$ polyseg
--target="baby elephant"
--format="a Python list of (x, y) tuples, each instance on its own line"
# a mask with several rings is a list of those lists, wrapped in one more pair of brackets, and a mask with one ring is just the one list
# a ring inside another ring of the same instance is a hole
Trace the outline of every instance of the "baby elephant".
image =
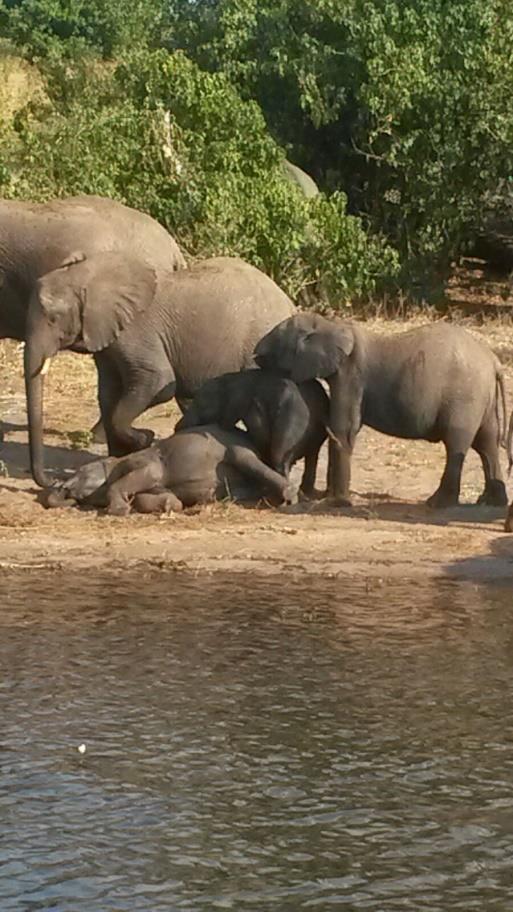
[(291, 467), (298, 459), (305, 458), (305, 465), (301, 486), (302, 492), (309, 496), (314, 489), (319, 451), (327, 435), (329, 400), (321, 384), (314, 379), (299, 385), (270, 371), (253, 369), (221, 375), (204, 383), (194, 398), (192, 404), (177, 424), (176, 431), (204, 424), (215, 423), (226, 429), (234, 429), (238, 421), (243, 421), (251, 439), (262, 459), (278, 472), (287, 478)]
[(239, 430), (226, 431), (213, 424), (182, 431), (141, 451), (123, 457), (98, 460), (83, 467), (59, 489), (51, 489), (46, 499), (47, 506), (64, 506), (77, 502), (103, 507), (112, 515), (127, 515), (132, 507), (139, 512), (168, 512), (197, 504), (228, 498), (237, 501), (252, 501), (267, 497), (275, 502), (294, 502), (296, 492), (284, 477), (262, 462), (247, 433)]

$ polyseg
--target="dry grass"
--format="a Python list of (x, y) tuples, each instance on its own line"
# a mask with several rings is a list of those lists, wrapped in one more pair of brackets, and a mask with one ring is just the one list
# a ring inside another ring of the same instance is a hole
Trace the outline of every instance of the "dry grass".
[(7, 46), (0, 46), (0, 121), (8, 122), (14, 114), (30, 101), (37, 94), (43, 97), (43, 80), (37, 68), (31, 65), (26, 61), (10, 52)]

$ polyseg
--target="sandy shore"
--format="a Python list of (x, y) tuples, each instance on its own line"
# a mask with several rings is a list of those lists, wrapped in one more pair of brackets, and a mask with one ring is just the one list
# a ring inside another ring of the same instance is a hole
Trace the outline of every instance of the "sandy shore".
[[(29, 476), (21, 354), (14, 343), (0, 343), (1, 417), (6, 422), (5, 437), (0, 449), (0, 570), (54, 568), (74, 570), (90, 568), (119, 570), (142, 561), (150, 566), (205, 571), (221, 570), (242, 573), (293, 574), (318, 573), (366, 578), (439, 577), (478, 580), (513, 579), (513, 537), (503, 534), (504, 511), (472, 505), (483, 488), (480, 459), (472, 452), (465, 464), (461, 507), (447, 511), (431, 512), (422, 503), (437, 486), (444, 462), (442, 446), (389, 438), (364, 428), (358, 438), (353, 469), (354, 508), (336, 510), (323, 501), (278, 509), (250, 509), (219, 503), (191, 513), (167, 517), (137, 516), (110, 518), (95, 511), (45, 510), (37, 501), (37, 490)], [(90, 358), (63, 353), (56, 360), (48, 377), (45, 414), (47, 466), (59, 473), (104, 452), (103, 448), (87, 446), (87, 431), (97, 418), (95, 369)], [(506, 365), (509, 391), (513, 394), (513, 327), (501, 322), (488, 324), (481, 329)], [(170, 433), (178, 413), (172, 404), (148, 412), (138, 424), (151, 427), (162, 437)], [(376, 328), (399, 332), (405, 324), (376, 322)], [(325, 487), (326, 458), (324, 453), (319, 468), (318, 487)]]

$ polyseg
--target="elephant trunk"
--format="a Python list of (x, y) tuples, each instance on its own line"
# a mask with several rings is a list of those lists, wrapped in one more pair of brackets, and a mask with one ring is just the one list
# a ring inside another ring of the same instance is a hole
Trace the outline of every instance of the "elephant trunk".
[(43, 447), (43, 384), (44, 368), (46, 364), (46, 359), (42, 359), (28, 341), (25, 346), (24, 357), (24, 365), (27, 406), (27, 410), (31, 472), (34, 480), (40, 487), (46, 487), (48, 483), (44, 470)]
[(363, 392), (362, 378), (358, 369), (354, 366), (343, 375), (334, 375), (328, 379), (330, 390), (330, 411), (328, 432), (329, 438), (329, 473), (328, 485), (333, 495), (342, 502), (350, 502), (351, 460), (355, 439), (361, 425), (362, 415), (361, 411)]

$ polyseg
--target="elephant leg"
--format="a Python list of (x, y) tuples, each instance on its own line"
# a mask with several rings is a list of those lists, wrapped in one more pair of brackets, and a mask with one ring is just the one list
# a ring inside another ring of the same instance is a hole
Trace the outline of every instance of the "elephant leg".
[(495, 418), (481, 427), (472, 443), (472, 447), (479, 455), (481, 459), (485, 481), (485, 487), (483, 493), (478, 499), (477, 503), (493, 506), (505, 506), (508, 502), (500, 461), (497, 424)]
[(327, 475), (328, 495), (338, 504), (342, 506), (351, 506), (350, 488), (351, 472), (351, 451), (340, 444), (338, 440), (334, 440), (330, 437), (328, 448), (328, 471)]
[(135, 495), (132, 503), (132, 508), (135, 512), (144, 513), (155, 513), (159, 514), (164, 513), (181, 512), (183, 508), (182, 502), (169, 490), (163, 489), (160, 491), (142, 492)]
[(330, 440), (328, 477), (329, 493), (337, 505), (351, 506), (350, 489), (352, 455), (356, 437), (360, 429), (362, 421), (363, 382), (359, 370), (353, 366), (350, 370), (340, 371), (328, 379), (330, 391), (330, 405), (328, 435)]
[(93, 429), (93, 434), (100, 424), (103, 429), (108, 447), (109, 455), (116, 456), (126, 455), (126, 450), (118, 449), (116, 442), (110, 430), (113, 411), (122, 394), (122, 382), (119, 373), (113, 364), (111, 364), (103, 352), (93, 355), (98, 373), (98, 399), (101, 417)]
[(427, 501), (427, 505), (433, 508), (447, 508), (458, 504), (461, 484), (461, 474), (466, 454), (470, 445), (469, 441), (458, 435), (453, 435), (452, 439), (445, 441), (446, 453), (446, 465), (438, 488)]
[(101, 364), (99, 368), (99, 391), (101, 412), (105, 428), (110, 456), (121, 456), (148, 447), (152, 441), (155, 434), (149, 429), (134, 429), (131, 423), (153, 403), (167, 401), (173, 397), (176, 387), (176, 382), (170, 367), (166, 369), (155, 367), (150, 362), (143, 365), (139, 363), (136, 370), (130, 367), (123, 372), (114, 364), (101, 357), (103, 352), (96, 356), (96, 362)]
[(319, 452), (320, 451), (316, 450), (313, 452), (308, 453), (305, 457), (305, 462), (303, 474), (300, 486), (300, 490), (307, 498), (314, 494)]
[(300, 449), (301, 444), (308, 433), (310, 422), (310, 413), (306, 404), (297, 398), (297, 391), (287, 390), (276, 409), (271, 426), (267, 429), (267, 433), (270, 438), (270, 465), (282, 474), (287, 477)]
[(253, 479), (262, 485), (262, 495), (266, 489), (270, 494), (278, 496), (280, 500), (289, 503), (297, 502), (297, 493), (294, 485), (289, 484), (288, 479), (262, 462), (255, 452), (244, 446), (233, 446), (228, 449), (225, 459), (227, 463), (237, 469), (240, 473)]
[(113, 482), (109, 484), (107, 494), (107, 513), (111, 515), (127, 515), (130, 511), (130, 502), (135, 495), (144, 492), (150, 492), (156, 488), (161, 488), (163, 479), (163, 468), (159, 458), (151, 458), (142, 465), (127, 472)]
[(505, 532), (509, 532), (509, 533), (513, 532), (513, 502), (509, 507), (505, 522), (504, 528)]
[(185, 398), (176, 396), (176, 400), (179, 407), (183, 415), (185, 413), (192, 403), (193, 399), (189, 398)]

